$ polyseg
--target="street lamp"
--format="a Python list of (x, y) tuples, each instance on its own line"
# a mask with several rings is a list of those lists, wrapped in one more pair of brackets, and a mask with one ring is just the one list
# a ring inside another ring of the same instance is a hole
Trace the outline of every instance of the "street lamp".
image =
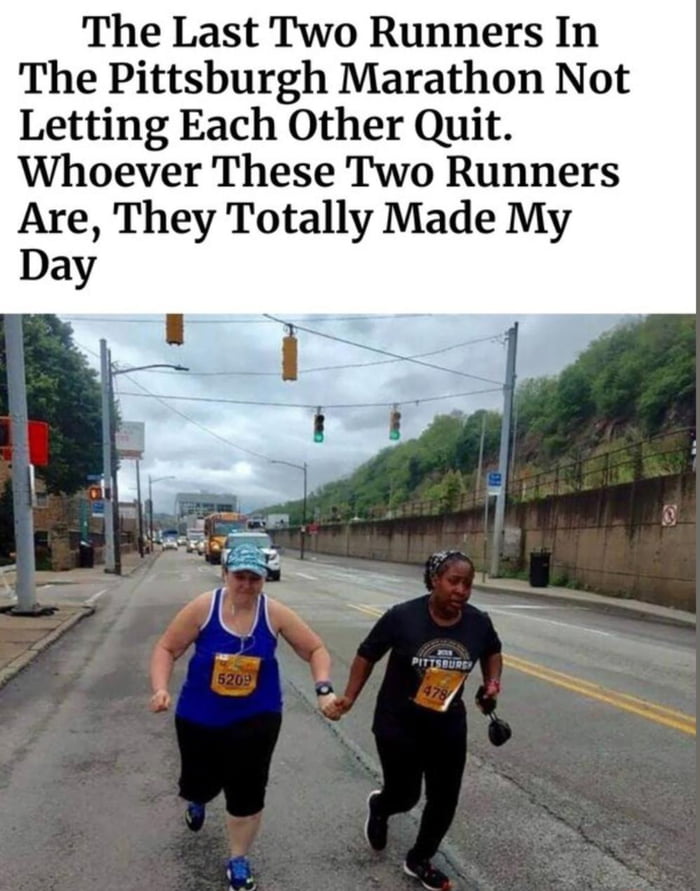
[(111, 361), (111, 355), (105, 339), (100, 339), (102, 415), (103, 465), (105, 512), (105, 572), (121, 575), (121, 562), (118, 505), (117, 462), (114, 419), (113, 414), (113, 387), (112, 382), (115, 375), (153, 368), (171, 368), (178, 371), (189, 371), (187, 367), (166, 363), (157, 363), (120, 369), (115, 367)]
[(153, 511), (152, 488), (152, 484), (158, 482), (165, 480), (175, 479), (175, 475), (164, 476), (153, 480), (149, 474), (148, 480), (149, 484), (149, 524), (151, 547), (153, 546), (153, 538), (154, 534), (153, 525)]
[(306, 528), (307, 489), (307, 463), (305, 462), (301, 465), (286, 461), (269, 459), (271, 464), (280, 464), (292, 467), (303, 471), (303, 494), (302, 519), (300, 541), (300, 559), (304, 560)]

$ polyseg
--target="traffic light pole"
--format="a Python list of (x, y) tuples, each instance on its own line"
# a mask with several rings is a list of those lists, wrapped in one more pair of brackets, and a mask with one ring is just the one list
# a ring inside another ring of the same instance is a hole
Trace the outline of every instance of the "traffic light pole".
[(300, 559), (304, 560), (305, 549), (306, 527), (307, 495), (307, 464), (305, 461), (302, 466), (282, 460), (277, 460), (269, 459), (271, 464), (281, 464), (295, 468), (303, 471), (303, 491), (302, 514), (300, 537)]
[(114, 573), (115, 569), (114, 536), (114, 523), (112, 481), (113, 462), (112, 458), (111, 409), (111, 372), (110, 363), (106, 340), (101, 339), (100, 344), (102, 419), (103, 468), (104, 486), (104, 516), (105, 572)]
[(508, 474), (511, 418), (515, 385), (515, 370), (518, 322), (507, 332), (508, 341), (507, 346), (506, 375), (503, 389), (504, 399), (499, 458), (499, 470), (501, 474), (501, 485), (499, 493), (496, 497), (496, 503), (494, 515), (494, 525), (489, 576), (495, 579), (500, 573), (500, 561), (502, 554), (502, 545), (506, 497), (508, 485)]

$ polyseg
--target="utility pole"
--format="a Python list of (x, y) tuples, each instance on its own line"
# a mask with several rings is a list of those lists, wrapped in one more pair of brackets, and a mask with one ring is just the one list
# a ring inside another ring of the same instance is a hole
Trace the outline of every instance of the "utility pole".
[(116, 427), (112, 409), (114, 404), (113, 379), (113, 372), (111, 358), (111, 351), (108, 352), (109, 407), (110, 445), (112, 464), (112, 494), (113, 516), (114, 552), (114, 571), (115, 575), (121, 575), (121, 527), (119, 511), (118, 480), (118, 455), (116, 447)]
[(102, 433), (103, 455), (104, 502), (105, 572), (115, 573), (114, 532), (114, 521), (112, 489), (112, 471), (113, 467), (112, 454), (111, 415), (111, 372), (109, 356), (105, 339), (100, 339), (101, 381)]
[(476, 483), (475, 502), (478, 500), (480, 490), (483, 462), (483, 455), (485, 435), (486, 417), (486, 412), (484, 409), (482, 416), (482, 423), (480, 439), (479, 450), (477, 473)]
[(30, 488), (30, 473), (25, 370), (24, 359), (22, 314), (4, 314), (4, 321), (7, 361), (7, 376), (9, 411), (11, 421), (13, 510), (16, 558), (16, 587), (17, 603), (11, 611), (18, 615), (40, 615), (41, 611), (36, 602), (34, 535)]
[(137, 501), (138, 509), (137, 519), (138, 539), (138, 548), (140, 557), (144, 557), (143, 515), (142, 517), (141, 489), (140, 482), (140, 463), (138, 457), (135, 462), (136, 466)]
[(499, 576), (504, 522), (506, 496), (508, 484), (508, 458), (509, 452), (511, 419), (515, 381), (515, 371), (518, 322), (507, 331), (507, 351), (505, 383), (503, 388), (504, 398), (499, 457), (499, 470), (501, 474), (501, 486), (496, 500), (490, 570), (490, 577), (495, 578)]

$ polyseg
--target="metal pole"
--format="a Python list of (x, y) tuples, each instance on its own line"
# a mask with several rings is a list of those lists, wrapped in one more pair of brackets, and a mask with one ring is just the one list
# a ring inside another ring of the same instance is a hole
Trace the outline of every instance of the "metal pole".
[(114, 519), (112, 508), (112, 470), (111, 433), (110, 378), (109, 359), (105, 340), (101, 338), (100, 343), (101, 377), (102, 425), (103, 457), (104, 500), (105, 572), (114, 573), (114, 535), (113, 531)]
[(513, 383), (514, 390), (513, 395), (513, 425), (511, 447), (510, 471), (509, 476), (512, 481), (514, 478), (515, 462), (517, 439), (518, 404), (518, 401), (515, 394), (515, 380), (514, 378)]
[(306, 521), (307, 497), (307, 463), (304, 461), (303, 468), (303, 494), (302, 517), (302, 525), (300, 549), (300, 559), (303, 560), (305, 551)]
[(499, 576), (499, 567), (502, 548), (502, 539), (508, 478), (508, 457), (510, 441), (510, 431), (515, 375), (515, 359), (516, 355), (518, 322), (508, 332), (508, 345), (506, 365), (506, 375), (503, 389), (504, 393), (504, 404), (502, 422), (499, 458), (499, 470), (501, 474), (501, 485), (499, 493), (496, 497), (492, 548), (490, 566), (490, 576), (494, 578)]
[(118, 480), (118, 456), (116, 446), (116, 433), (113, 409), (114, 402), (111, 351), (108, 351), (109, 393), (110, 444), (112, 459), (112, 491), (114, 546), (114, 573), (121, 576), (121, 527), (119, 511)]
[(153, 517), (152, 483), (152, 479), (149, 474), (149, 484), (149, 516), (150, 542), (151, 548), (153, 548), (154, 540)]
[(138, 513), (137, 517), (138, 539), (138, 548), (140, 557), (144, 556), (143, 524), (140, 481), (140, 463), (138, 459), (136, 459), (136, 475), (137, 493)]
[(488, 559), (488, 526), (489, 504), (489, 499), (488, 486), (485, 493), (484, 508), (484, 530), (483, 551), (482, 582), (486, 582), (486, 570)]
[(484, 411), (482, 415), (482, 425), (480, 439), (478, 462), (476, 485), (475, 502), (479, 496), (482, 472), (484, 443), (485, 437), (486, 411)]
[(12, 451), (12, 479), (16, 574), (16, 588), (17, 602), (11, 611), (16, 614), (36, 615), (40, 610), (36, 602), (35, 577), (35, 560), (33, 518), (30, 490), (30, 472), (25, 370), (24, 359), (22, 314), (5, 314), (4, 320), (7, 362), (7, 379)]

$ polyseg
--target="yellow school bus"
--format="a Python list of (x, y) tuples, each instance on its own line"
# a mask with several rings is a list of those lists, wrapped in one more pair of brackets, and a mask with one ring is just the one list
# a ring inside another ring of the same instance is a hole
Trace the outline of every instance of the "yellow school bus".
[(234, 531), (245, 531), (247, 520), (245, 515), (233, 512), (220, 512), (210, 514), (204, 518), (204, 556), (206, 561), (213, 564), (220, 563), (222, 549), (228, 534)]

